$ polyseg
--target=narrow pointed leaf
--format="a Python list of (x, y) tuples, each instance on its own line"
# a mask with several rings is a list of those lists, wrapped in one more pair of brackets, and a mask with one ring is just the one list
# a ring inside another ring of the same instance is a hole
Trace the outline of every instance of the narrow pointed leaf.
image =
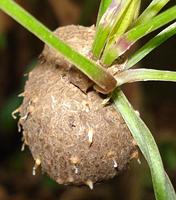
[(169, 26), (159, 33), (159, 34), (154, 37), (149, 41), (142, 47), (133, 54), (129, 59), (125, 68), (127, 69), (132, 67), (140, 61), (145, 57), (152, 51), (160, 45), (176, 34), (176, 22), (175, 22)]
[(168, 198), (172, 200), (176, 199), (176, 196), (174, 188), (167, 174), (168, 173), (165, 173), (166, 181), (166, 185), (168, 194)]
[(131, 105), (128, 101), (123, 93), (123, 92), (118, 89), (117, 89), (113, 92), (113, 96), (114, 104), (117, 109), (121, 114), (125, 121), (132, 134), (138, 145), (145, 158), (147, 161), (150, 168), (152, 178), (155, 194), (157, 200), (174, 200), (176, 199), (176, 195), (172, 185), (168, 177), (165, 172), (159, 151), (154, 139), (150, 131), (145, 124), (133, 109)]
[(137, 25), (141, 24), (148, 21), (158, 14), (159, 12), (170, 0), (153, 0), (149, 5), (139, 17), (136, 21), (134, 26)]
[[(138, 2), (141, 0), (125, 0), (127, 1), (122, 0), (122, 7), (119, 14), (118, 13), (118, 18), (115, 18), (114, 22), (114, 26), (112, 30), (111, 31), (109, 41), (113, 40), (115, 38), (126, 30), (131, 23), (133, 19), (135, 11), (136, 11), (136, 7), (138, 7)], [(130, 17), (131, 15), (132, 19)]]
[(99, 8), (97, 20), (96, 25), (97, 28), (98, 26), (98, 25), (102, 16), (103, 16), (109, 6), (112, 2), (112, 0), (101, 0), (100, 7)]
[(128, 83), (142, 81), (165, 81), (176, 82), (176, 72), (160, 70), (148, 69), (130, 69), (132, 70), (127, 70), (121, 73), (116, 76), (117, 84), (117, 86), (119, 86), (123, 84)]
[[(141, 5), (141, 0), (139, 0), (136, 6), (136, 8), (133, 20), (136, 21), (137, 18), (139, 17)], [(133, 24), (134, 26), (134, 23)]]
[(116, 85), (116, 80), (110, 74), (106, 72), (104, 68), (80, 54), (53, 34), (51, 31), (42, 24), (36, 20), (33, 16), (28, 13), (22, 8), (12, 0), (1, 0), (0, 3), (0, 9), (1, 9), (13, 18), (31, 32), (44, 42), (48, 44), (50, 46), (54, 48), (86, 75), (99, 86), (108, 93), (109, 92), (113, 90)]
[(115, 57), (111, 60), (114, 60), (123, 54), (137, 41), (141, 38), (154, 31), (172, 21), (176, 19), (176, 6), (173, 6), (173, 7), (169, 9), (162, 13), (150, 20), (150, 24), (149, 22), (144, 22), (143, 24), (136, 26), (124, 34), (122, 37), (118, 38), (114, 45), (110, 51), (113, 51), (113, 57)]
[(123, 1), (125, 0), (112, 0), (112, 2), (102, 17), (98, 25), (95, 37), (92, 48), (93, 56), (94, 54), (95, 59), (99, 59), (103, 50), (107, 40), (110, 35), (113, 31), (122, 16), (126, 9), (129, 5), (131, 0)]
[(157, 16), (150, 20), (150, 24), (148, 21), (130, 30), (125, 34), (126, 36), (129, 40), (134, 42), (148, 34), (154, 31), (168, 23), (176, 19), (176, 6), (174, 6), (163, 12)]
[(117, 23), (115, 28), (113, 29), (110, 37), (106, 44), (101, 60), (101, 64), (102, 62), (107, 68), (114, 60), (114, 53), (116, 54), (116, 50), (113, 52), (114, 47), (113, 49), (114, 44), (118, 37), (119, 38), (125, 32), (133, 21), (136, 11), (136, 5), (138, 9), (139, 0), (131, 0), (130, 4), (128, 6), (124, 12), (121, 18), (118, 23)]

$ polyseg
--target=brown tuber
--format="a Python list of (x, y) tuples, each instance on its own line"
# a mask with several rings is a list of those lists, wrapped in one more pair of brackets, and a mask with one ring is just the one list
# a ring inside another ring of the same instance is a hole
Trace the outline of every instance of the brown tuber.
[[(102, 96), (92, 89), (93, 83), (62, 56), (50, 47), (45, 46), (44, 50), (41, 55), (37, 66), (30, 72), (28, 81), (26, 83), (23, 102), (19, 110), (21, 116), (19, 123), (23, 130), (23, 135), (24, 143), (29, 146), (36, 164), (33, 169), (35, 175), (35, 170), (40, 164), (43, 171), (60, 184), (71, 184), (78, 185), (87, 184), (92, 189), (94, 183), (103, 181), (112, 178), (125, 168), (136, 151), (136, 146), (130, 133), (120, 114), (114, 108), (112, 104), (104, 105)], [(72, 26), (60, 27), (54, 33), (82, 54), (90, 57), (90, 51), (93, 38), (95, 32), (93, 27)]]

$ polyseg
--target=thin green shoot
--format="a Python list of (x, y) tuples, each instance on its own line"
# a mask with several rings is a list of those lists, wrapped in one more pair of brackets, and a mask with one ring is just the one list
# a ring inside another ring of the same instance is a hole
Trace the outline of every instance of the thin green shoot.
[(103, 65), (107, 67), (114, 61), (113, 50), (115, 50), (114, 54), (115, 53), (116, 55), (116, 49), (114, 48), (114, 44), (117, 39), (118, 38), (125, 33), (125, 32), (132, 23), (134, 19), (136, 12), (136, 5), (138, 5), (140, 1), (138, 0), (132, 0), (128, 6), (127, 5), (126, 10), (124, 10), (123, 14), (119, 20), (120, 21), (116, 22), (116, 26), (112, 31), (110, 34), (109, 38), (107, 42), (101, 58), (101, 63), (103, 63)]
[(145, 22), (149, 22), (149, 20), (156, 16), (160, 11), (170, 0), (153, 0), (149, 5), (144, 11), (137, 19), (134, 25), (135, 26), (141, 24)]
[(96, 27), (98, 27), (101, 17), (102, 17), (112, 2), (112, 0), (104, 0), (102, 1), (101, 1), (99, 9), (98, 14), (96, 25)]
[(144, 69), (140, 68), (140, 69), (131, 69), (122, 72), (115, 76), (115, 77), (117, 81), (117, 86), (120, 86), (126, 83), (129, 83), (141, 81), (165, 81), (176, 82), (176, 72), (160, 70), (148, 69)]
[[(123, 54), (136, 42), (143, 37), (154, 31), (172, 21), (176, 19), (176, 6), (173, 6), (167, 10), (150, 20), (150, 23), (146, 22), (133, 28), (127, 32), (115, 41), (115, 43), (113, 47), (114, 48), (109, 50), (113, 52), (113, 60), (111, 57), (112, 62), (108, 64), (111, 65), (113, 61)], [(111, 56), (112, 58), (112, 55)]]
[(156, 199), (159, 200), (174, 200), (176, 199), (176, 195), (172, 185), (165, 172), (164, 169), (162, 161), (158, 148), (152, 135), (149, 129), (148, 128), (139, 116), (134, 110), (121, 90), (117, 89), (113, 92), (112, 97), (114, 101), (115, 108), (119, 111), (124, 119), (134, 138), (143, 154), (149, 165), (151, 173)]
[(131, 0), (124, 1), (120, 0), (113, 0), (112, 2), (102, 17), (97, 27), (95, 28), (97, 28), (93, 44), (92, 48), (92, 52), (94, 56), (95, 59), (100, 59), (101, 54), (103, 50), (108, 38), (113, 31), (113, 30), (117, 28), (117, 24), (130, 4)]
[(169, 26), (162, 31), (157, 35), (147, 42), (144, 46), (140, 48), (133, 54), (131, 56), (128, 60), (128, 61), (125, 68), (128, 69), (132, 67), (140, 61), (145, 57), (152, 51), (158, 47), (160, 45), (176, 34), (176, 22), (175, 22)]

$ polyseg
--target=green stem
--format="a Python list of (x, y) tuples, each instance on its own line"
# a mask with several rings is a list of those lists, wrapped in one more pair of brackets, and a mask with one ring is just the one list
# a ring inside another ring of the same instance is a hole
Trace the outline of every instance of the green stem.
[(164, 170), (163, 164), (162, 161), (158, 148), (152, 135), (150, 131), (145, 124), (138, 115), (133, 109), (131, 105), (128, 101), (123, 93), (123, 92), (118, 89), (116, 89), (113, 93), (112, 97), (114, 101), (114, 104), (116, 108), (121, 114), (125, 121), (132, 134), (138, 145), (149, 165), (151, 173), (154, 188), (155, 194), (157, 200), (174, 200), (176, 199), (176, 195), (172, 185), (169, 179)]
[(127, 70), (117, 75), (116, 78), (117, 82), (117, 86), (119, 86), (123, 84), (128, 83), (142, 81), (165, 81), (176, 82), (176, 72), (168, 71), (159, 70), (149, 69), (134, 69), (130, 70)]
[(176, 34), (176, 22), (166, 28), (157, 35), (154, 37), (149, 41), (142, 47), (135, 52), (129, 59), (127, 63), (125, 68), (127, 69), (132, 67), (140, 61), (152, 51), (160, 45), (166, 41), (174, 35)]
[(6, 13), (16, 20), (18, 22), (48, 45), (54, 48), (58, 51), (69, 61), (85, 74), (99, 86), (105, 91), (108, 93), (114, 89), (116, 85), (116, 80), (99, 65), (94, 62), (83, 56), (73, 49), (68, 45), (59, 39), (48, 29), (42, 24), (36, 20), (33, 16), (28, 13), (22, 8), (12, 0), (1, 0), (0, 3), (0, 9), (1, 9)]

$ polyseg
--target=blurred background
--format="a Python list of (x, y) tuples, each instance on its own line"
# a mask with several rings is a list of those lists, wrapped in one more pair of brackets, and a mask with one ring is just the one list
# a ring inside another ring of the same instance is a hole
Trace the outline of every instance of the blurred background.
[[(22, 92), (27, 77), (23, 75), (30, 71), (35, 66), (38, 56), (43, 48), (43, 43), (6, 15), (0, 11), (0, 200), (88, 200), (92, 199), (103, 200), (152, 200), (154, 198), (149, 169), (141, 154), (140, 156), (141, 162), (140, 166), (136, 161), (132, 161), (126, 170), (119, 176), (108, 182), (96, 185), (94, 190), (92, 191), (85, 187), (67, 187), (56, 184), (38, 169), (36, 176), (32, 176), (32, 169), (34, 161), (27, 147), (22, 153), (21, 148), (22, 144), (21, 139), (22, 134), (18, 132), (17, 124), (17, 120), (12, 119), (11, 112), (18, 108), (23, 99), (16, 96)], [(169, 175), (176, 189), (176, 84), (172, 83), (150, 82), (146, 83), (131, 84), (124, 87), (124, 90), (134, 107), (140, 111), (142, 117), (154, 135), (160, 150), (163, 160), (165, 168)], [(87, 26), (95, 24), (100, 0), (18, 0), (17, 2), (36, 17), (39, 20), (52, 30), (56, 29), (59, 26), (70, 24), (79, 24)], [(173, 37), (140, 62), (138, 66), (148, 68), (172, 70), (176, 70), (176, 38)], [(146, 37), (137, 45), (140, 46), (153, 35)], [(141, 9), (142, 11), (151, 1), (146, 0)], [(171, 0), (165, 9), (175, 4), (174, 0)]]

